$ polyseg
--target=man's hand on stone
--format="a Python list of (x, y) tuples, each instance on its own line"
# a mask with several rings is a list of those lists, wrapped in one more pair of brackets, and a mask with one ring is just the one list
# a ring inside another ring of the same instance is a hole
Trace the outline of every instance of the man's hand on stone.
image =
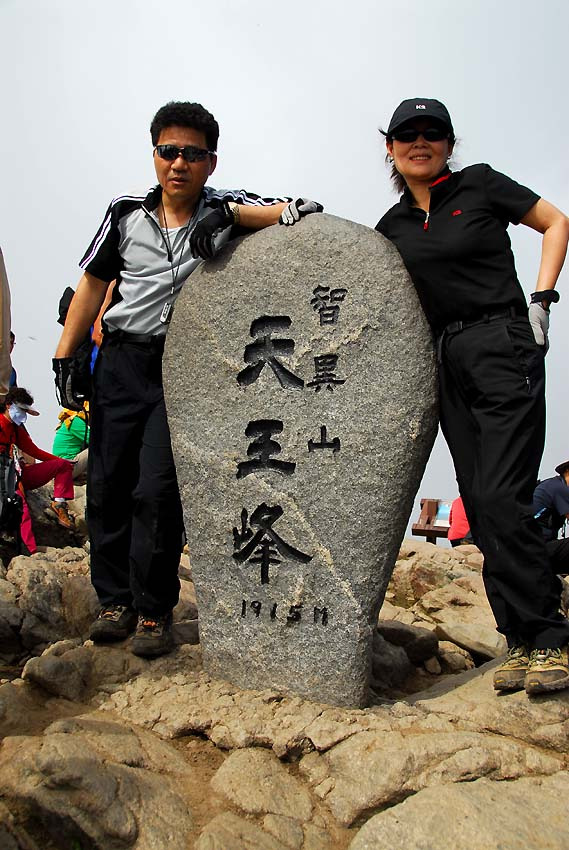
[(58, 402), (62, 407), (72, 410), (79, 411), (83, 409), (84, 403), (90, 395), (77, 379), (74, 356), (66, 358), (54, 358), (52, 361), (52, 367), (55, 374), (55, 380), (56, 394)]
[(317, 202), (304, 198), (299, 198), (294, 201), (290, 202), (282, 212), (278, 222), (286, 226), (291, 226), (298, 222), (303, 217), (312, 213), (319, 213), (323, 212), (323, 205)]
[(221, 206), (211, 212), (202, 219), (197, 222), (190, 236), (189, 243), (192, 256), (196, 258), (211, 259), (215, 256), (216, 249), (214, 240), (217, 233), (231, 226), (235, 223), (234, 213), (227, 202), (223, 202)]

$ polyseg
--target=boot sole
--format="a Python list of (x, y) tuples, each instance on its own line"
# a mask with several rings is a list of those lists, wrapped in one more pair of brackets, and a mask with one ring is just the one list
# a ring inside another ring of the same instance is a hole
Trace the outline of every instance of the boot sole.
[(493, 686), (496, 691), (510, 692), (515, 691), (523, 690), (525, 687), (525, 676), (524, 678), (515, 683), (506, 683), (500, 684), (494, 680)]
[(526, 692), (530, 695), (551, 692), (564, 689), (569, 688), (569, 676), (567, 676), (563, 679), (549, 683), (543, 683), (537, 682), (533, 685), (529, 681), (525, 686)]
[(147, 644), (138, 646), (133, 641), (130, 648), (132, 653), (138, 657), (147, 658), (154, 658), (171, 653), (175, 649), (175, 645), (174, 641), (169, 642), (160, 646), (154, 646)]

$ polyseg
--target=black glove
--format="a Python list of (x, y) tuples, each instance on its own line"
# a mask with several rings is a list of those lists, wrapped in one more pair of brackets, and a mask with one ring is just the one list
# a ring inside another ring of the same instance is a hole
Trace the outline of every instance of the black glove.
[(282, 212), (279, 220), (279, 224), (283, 224), (287, 226), (292, 226), (303, 217), (312, 213), (319, 213), (323, 212), (323, 205), (317, 202), (304, 198), (300, 198), (289, 203)]
[(231, 226), (235, 223), (235, 218), (233, 212), (229, 206), (228, 202), (224, 201), (219, 207), (197, 222), (190, 236), (189, 243), (192, 256), (196, 258), (211, 259), (215, 256), (216, 248), (215, 250), (214, 238), (217, 233)]
[(84, 402), (90, 398), (91, 392), (91, 380), (90, 373), (86, 375), (84, 364), (75, 357), (65, 358), (53, 358), (52, 365), (55, 376), (56, 395), (59, 404), (63, 407), (73, 410), (79, 411), (83, 409)]

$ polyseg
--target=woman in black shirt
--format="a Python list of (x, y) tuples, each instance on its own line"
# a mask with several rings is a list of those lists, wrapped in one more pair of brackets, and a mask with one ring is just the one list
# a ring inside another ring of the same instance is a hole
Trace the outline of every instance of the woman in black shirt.
[[(525, 689), (532, 694), (569, 687), (569, 623), (559, 612), (559, 588), (531, 508), (545, 438), (545, 393), (544, 356), (548, 346), (549, 306), (560, 296), (553, 290), (563, 263), (569, 237), (569, 219), (535, 193), (482, 163), (451, 173), (447, 163), (456, 141), (450, 115), (440, 101), (419, 98), (404, 101), (395, 111), (385, 135), (393, 179), (402, 193), (401, 200), (382, 217), (376, 229), (396, 244), (412, 278), (436, 338), (439, 368), (441, 426), (451, 452), (460, 489), (474, 538), (484, 554), (483, 582), (499, 629), (508, 639), (508, 657), (493, 678), (497, 690)], [(520, 222), (544, 235), (538, 282), (528, 310), (516, 273), (507, 227)]]

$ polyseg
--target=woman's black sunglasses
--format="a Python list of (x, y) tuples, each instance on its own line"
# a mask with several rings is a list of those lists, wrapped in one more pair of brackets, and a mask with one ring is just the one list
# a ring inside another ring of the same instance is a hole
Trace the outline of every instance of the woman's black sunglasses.
[(415, 142), (419, 136), (423, 137), (425, 141), (432, 142), (440, 141), (449, 137), (449, 132), (447, 128), (431, 126), (423, 130), (419, 130), (411, 127), (393, 131), (391, 134), (392, 139), (405, 143)]
[(205, 160), (209, 154), (214, 156), (215, 152), (200, 148), (190, 145), (182, 147), (178, 147), (170, 144), (157, 145), (154, 149), (160, 158), (169, 161), (175, 161), (180, 155), (187, 162), (196, 162)]

